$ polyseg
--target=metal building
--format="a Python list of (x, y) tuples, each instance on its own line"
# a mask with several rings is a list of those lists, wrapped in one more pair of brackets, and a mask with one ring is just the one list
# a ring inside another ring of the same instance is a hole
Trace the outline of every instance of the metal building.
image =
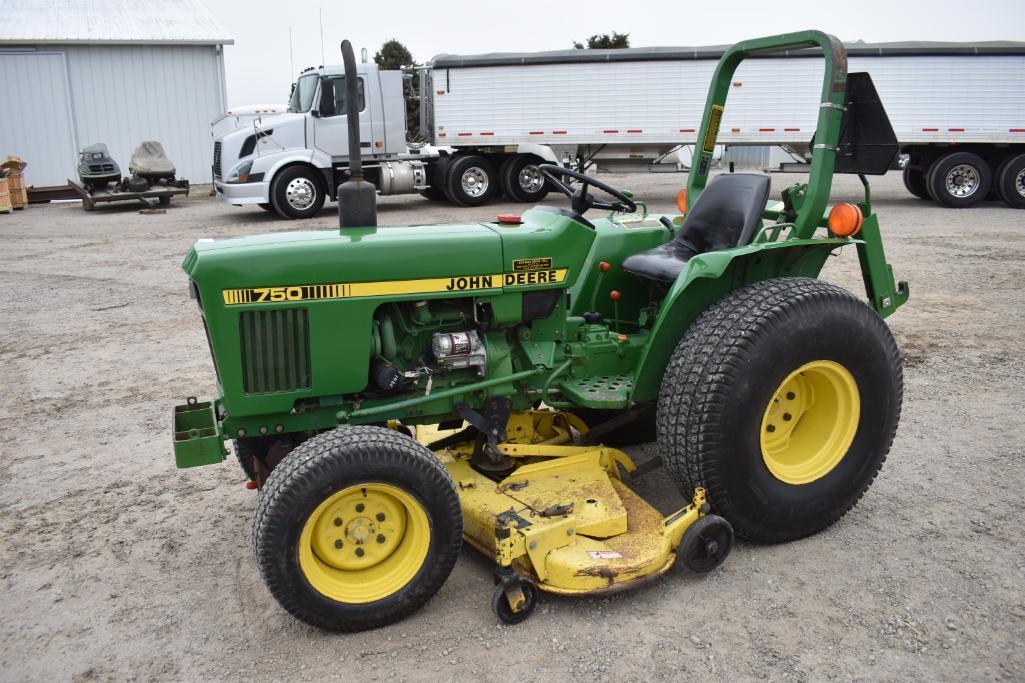
[(78, 150), (87, 145), (104, 141), (125, 174), (132, 151), (143, 140), (161, 140), (169, 157), (176, 163), (179, 175), (200, 183), (210, 181), (210, 121), (227, 109), (223, 49), (234, 42), (198, 0), (146, 3), (129, 0), (4, 0), (0, 32), (0, 159), (10, 153), (27, 160), (26, 181), (37, 186), (59, 185), (74, 176)]

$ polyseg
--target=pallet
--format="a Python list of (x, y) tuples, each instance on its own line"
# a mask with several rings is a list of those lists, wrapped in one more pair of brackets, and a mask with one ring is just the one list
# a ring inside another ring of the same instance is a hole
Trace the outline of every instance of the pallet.
[(151, 209), (161, 204), (168, 204), (173, 196), (178, 195), (188, 196), (190, 189), (188, 180), (177, 181), (181, 185), (161, 185), (142, 192), (123, 191), (119, 188), (98, 190), (90, 192), (80, 182), (69, 179), (68, 185), (73, 192), (82, 199), (83, 210), (92, 211), (97, 204), (122, 201), (137, 201), (143, 204), (145, 209)]

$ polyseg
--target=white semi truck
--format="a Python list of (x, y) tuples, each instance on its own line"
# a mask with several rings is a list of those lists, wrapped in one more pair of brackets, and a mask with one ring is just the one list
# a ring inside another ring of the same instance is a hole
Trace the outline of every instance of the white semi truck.
[[(359, 65), (360, 125), (365, 175), (383, 195), (419, 192), (427, 197), (466, 206), (481, 205), (500, 192), (519, 202), (537, 202), (549, 191), (536, 166), (544, 161), (611, 171), (676, 170), (685, 165), (695, 141), (708, 83), (723, 47), (574, 50), (523, 54), (441, 55), (414, 70), (421, 82), (421, 126), (431, 145), (413, 150), (406, 143), (402, 71), (383, 71), (366, 61)], [(904, 182), (911, 193), (951, 207), (967, 207), (995, 194), (1014, 207), (1025, 208), (1025, 42), (848, 44), (849, 70), (870, 72), (901, 146)], [(342, 67), (322, 67), (299, 75), (286, 113), (260, 118), (214, 139), (214, 191), (233, 205), (257, 204), (291, 219), (315, 215), (347, 175), (347, 130)], [(814, 114), (821, 61), (805, 51), (784, 56), (746, 60), (736, 74), (717, 142), (729, 146), (778, 146), (800, 159), (808, 153), (814, 134)]]

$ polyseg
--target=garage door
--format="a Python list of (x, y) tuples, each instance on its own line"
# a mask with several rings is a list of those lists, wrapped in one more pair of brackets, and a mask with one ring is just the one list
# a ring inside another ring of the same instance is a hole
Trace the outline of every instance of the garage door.
[(74, 177), (77, 160), (77, 144), (69, 97), (65, 56), (60, 53), (0, 53), (0, 81), (2, 85), (4, 106), (0, 122), (0, 161), (8, 155), (17, 155), (29, 163), (25, 171), (27, 184), (39, 186), (64, 184), (69, 177)]

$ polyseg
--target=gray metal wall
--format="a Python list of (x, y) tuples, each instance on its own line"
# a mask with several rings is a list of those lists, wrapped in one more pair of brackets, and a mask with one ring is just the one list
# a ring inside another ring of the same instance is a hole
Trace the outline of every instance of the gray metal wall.
[[(226, 109), (222, 58), (218, 46), (36, 45), (32, 51), (16, 53), (7, 48), (0, 52), (0, 81), (6, 102), (18, 102), (18, 116), (0, 116), (0, 156), (14, 153), (29, 162), (26, 172), (28, 182), (39, 186), (61, 184), (69, 177), (74, 177), (78, 148), (104, 141), (126, 175), (132, 150), (143, 140), (160, 140), (181, 175), (195, 182), (209, 182), (212, 148), (209, 122)], [(58, 96), (62, 91), (66, 93), (67, 114), (58, 110), (63, 105)], [(70, 119), (71, 131), (62, 130)]]

